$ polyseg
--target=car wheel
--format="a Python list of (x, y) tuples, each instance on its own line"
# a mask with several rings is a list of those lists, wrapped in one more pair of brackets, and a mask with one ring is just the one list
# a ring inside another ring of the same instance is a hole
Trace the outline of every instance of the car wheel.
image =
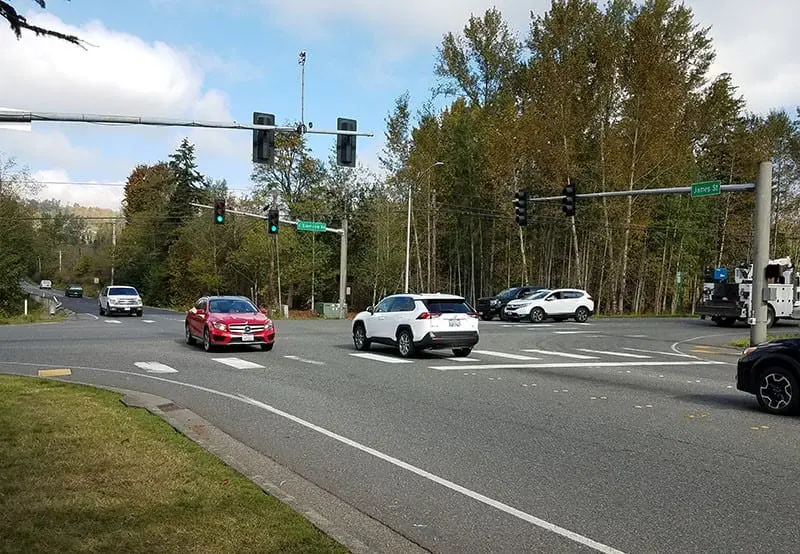
[(99, 307), (99, 314), (100, 316), (104, 316), (105, 314), (105, 312), (101, 304)]
[(582, 323), (587, 321), (589, 317), (589, 311), (586, 307), (582, 306), (577, 309), (575, 313), (574, 318), (576, 322)]
[(493, 319), (493, 315), (491, 314), (485, 314), (481, 316), (481, 319), (485, 321), (490, 321)]
[(774, 324), (776, 320), (774, 309), (770, 306), (768, 304), (767, 309), (767, 319), (766, 324), (767, 328), (771, 328)]
[(193, 345), (195, 341), (195, 340), (191, 333), (188, 323), (186, 324), (185, 325), (185, 340), (188, 345)]
[(533, 322), (538, 323), (542, 322), (545, 318), (545, 313), (543, 309), (539, 307), (534, 307), (531, 311), (529, 315), (530, 321)]
[(736, 318), (728, 317), (723, 317), (721, 318), (717, 318), (713, 320), (716, 325), (720, 327), (733, 327), (736, 323)]
[(788, 370), (778, 367), (772, 367), (763, 371), (759, 380), (756, 395), (759, 406), (766, 412), (779, 415), (789, 415), (797, 413), (800, 402), (800, 391), (796, 377)]
[(369, 349), (372, 343), (367, 339), (364, 324), (359, 324), (355, 326), (353, 333), (353, 337), (354, 345), (355, 349), (361, 351), (365, 351)]
[(414, 355), (415, 351), (412, 334), (408, 329), (403, 329), (398, 333), (397, 338), (398, 349), (401, 357), (406, 358), (412, 357)]
[(469, 356), (473, 348), (467, 347), (463, 348), (457, 348), (453, 349), (453, 355), (456, 357), (465, 357)]
[(211, 342), (210, 335), (208, 330), (207, 327), (204, 331), (203, 340), (203, 345), (204, 351), (209, 352), (213, 351), (213, 345)]
[(270, 351), (273, 349), (274, 345), (274, 343), (264, 343), (260, 345), (262, 351)]

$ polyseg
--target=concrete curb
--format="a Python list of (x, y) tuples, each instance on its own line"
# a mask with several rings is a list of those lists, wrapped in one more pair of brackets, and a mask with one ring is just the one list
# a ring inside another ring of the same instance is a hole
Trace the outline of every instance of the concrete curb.
[(318, 528), (356, 554), (379, 553), (406, 553), (413, 554), (429, 552), (380, 522), (360, 511), (266, 456), (243, 444), (191, 411), (161, 397), (145, 393), (110, 387), (98, 387), (123, 394), (122, 403), (129, 407), (143, 408), (167, 421), (175, 430), (186, 436), (245, 476), (267, 493), (275, 497), (299, 513)]

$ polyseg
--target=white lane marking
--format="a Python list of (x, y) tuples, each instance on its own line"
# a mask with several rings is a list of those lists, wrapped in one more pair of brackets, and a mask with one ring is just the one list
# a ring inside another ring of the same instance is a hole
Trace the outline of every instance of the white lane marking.
[(215, 361), (238, 369), (260, 369), (265, 367), (262, 365), (245, 360), (233, 357), (228, 358), (211, 358)]
[(592, 325), (591, 323), (581, 322), (575, 322), (571, 324), (575, 325), (588, 326)]
[[(657, 366), (659, 367), (676, 366), (713, 365), (729, 365), (724, 362), (712, 361), (704, 361), (694, 360), (692, 361), (660, 361), (638, 362), (576, 362), (566, 363), (498, 364), (474, 365), (469, 368), (471, 369), (537, 369), (570, 368), (575, 369), (579, 368), (632, 367)], [(460, 370), (462, 368), (451, 366), (429, 366), (429, 369), (443, 371)]]
[(608, 355), (628, 358), (643, 359), (649, 359), (652, 357), (647, 355), (625, 353), (610, 351), (605, 351), (589, 349), (581, 348), (576, 349), (583, 352), (598, 354)]
[(482, 360), (470, 357), (446, 357), (442, 359), (446, 359), (450, 361), (463, 362), (479, 362)]
[(135, 362), (134, 365), (150, 373), (177, 373), (178, 370), (164, 364), (157, 362)]
[(517, 360), (537, 360), (538, 358), (516, 354), (512, 354), (501, 352), (492, 351), (486, 350), (473, 350), (474, 353), (503, 358)]
[(525, 325), (525, 328), (529, 329), (544, 328), (553, 327), (553, 324), (527, 324), (529, 325)]
[(107, 323), (120, 324), (121, 322), (122, 321), (116, 320), (112, 320), (106, 319), (105, 322)]
[(626, 338), (648, 338), (648, 335), (636, 334), (632, 335), (625, 335)]
[[(707, 335), (690, 338), (675, 342), (671, 345), (670, 349), (676, 353), (683, 354), (684, 352), (680, 351), (678, 348), (679, 345), (692, 342), (698, 340), (706, 338), (712, 338), (726, 336), (734, 336), (738, 337), (742, 335), (739, 333), (721, 333), (719, 334)], [(736, 365), (734, 364), (725, 364), (728, 365)]]
[(84, 313), (84, 314), (92, 317), (96, 320), (97, 320), (101, 319), (96, 315), (89, 313)]
[(290, 355), (283, 355), (284, 358), (293, 360), (309, 364), (316, 365), (324, 365), (324, 362), (306, 359), (298, 356)]
[(581, 334), (590, 333), (590, 331), (555, 331), (554, 334), (564, 335), (575, 334)]
[(521, 349), (526, 352), (536, 353), (544, 355), (555, 356), (559, 356), (567, 358), (578, 359), (586, 360), (597, 359), (596, 357), (583, 355), (551, 351), (536, 349)]
[[(156, 376), (118, 370), (80, 366), (71, 366), (71, 369), (78, 369), (108, 373), (127, 375), (154, 380), (194, 389), (260, 407), (338, 440), (393, 464), (506, 513), (544, 529), (594, 549), (605, 554), (625, 554), (623, 552), (526, 513), (522, 511), (451, 482), (412, 465), (340, 436), (301, 419), (239, 394), (235, 395), (210, 388)], [(28, 367), (47, 367), (59, 368), (65, 366), (48, 364), (13, 362), (2, 361), (0, 365), (16, 365)]]
[(153, 320), (145, 319), (147, 320), (142, 320), (142, 322), (148, 324), (152, 324), (156, 322)]
[(653, 354), (663, 355), (667, 356), (680, 357), (694, 359), (698, 359), (698, 357), (687, 354), (682, 354), (671, 352), (655, 351), (642, 349), (630, 348), (622, 348), (625, 350), (635, 352), (639, 352)]
[(522, 511), (518, 509), (486, 496), (413, 465), (319, 426), (269, 405), (241, 394), (240, 396), (244, 401), (279, 416), (382, 460), (470, 498), (546, 530), (603, 553), (610, 554), (622, 554), (622, 552), (611, 547)]
[(413, 361), (378, 354), (370, 353), (350, 353), (351, 356), (357, 357), (374, 361), (378, 361), (386, 363), (413, 363)]

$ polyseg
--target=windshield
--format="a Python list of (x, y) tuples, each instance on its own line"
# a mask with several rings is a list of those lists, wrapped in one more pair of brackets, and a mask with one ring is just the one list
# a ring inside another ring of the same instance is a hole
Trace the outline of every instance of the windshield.
[(138, 296), (138, 293), (136, 289), (132, 287), (113, 287), (109, 289), (108, 294), (110, 296)]
[(513, 287), (515, 288), (510, 288), (503, 291), (498, 294), (497, 296), (501, 299), (505, 300), (510, 299), (514, 297), (518, 289), (517, 287)]
[(536, 300), (544, 298), (551, 291), (547, 290), (541, 290), (537, 291), (531, 292), (525, 295), (522, 299), (529, 300)]
[(209, 303), (209, 311), (213, 313), (255, 313), (259, 310), (249, 301), (244, 299), (212, 299)]

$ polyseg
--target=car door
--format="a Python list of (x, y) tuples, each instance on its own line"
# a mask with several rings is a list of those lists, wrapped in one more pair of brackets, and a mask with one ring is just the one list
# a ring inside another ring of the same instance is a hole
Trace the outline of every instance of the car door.
[(389, 331), (390, 321), (390, 312), (395, 299), (394, 297), (387, 297), (378, 304), (370, 317), (365, 319), (365, 324), (368, 337), (385, 338), (392, 338), (394, 334)]
[(548, 315), (561, 315), (566, 313), (566, 309), (565, 302), (567, 302), (563, 297), (562, 291), (554, 291), (544, 299), (545, 303), (544, 309)]
[(401, 325), (406, 324), (412, 327), (413, 334), (413, 324), (415, 320), (414, 315), (416, 309), (416, 305), (414, 299), (408, 296), (396, 296), (390, 308), (390, 312), (386, 316), (385, 332), (389, 338), (395, 338), (397, 334), (397, 328)]
[[(191, 332), (194, 336), (202, 337), (206, 319), (205, 311), (207, 310), (207, 298), (201, 298), (196, 303), (194, 307), (188, 312), (188, 319)], [(204, 313), (198, 313), (198, 310), (202, 310)]]

